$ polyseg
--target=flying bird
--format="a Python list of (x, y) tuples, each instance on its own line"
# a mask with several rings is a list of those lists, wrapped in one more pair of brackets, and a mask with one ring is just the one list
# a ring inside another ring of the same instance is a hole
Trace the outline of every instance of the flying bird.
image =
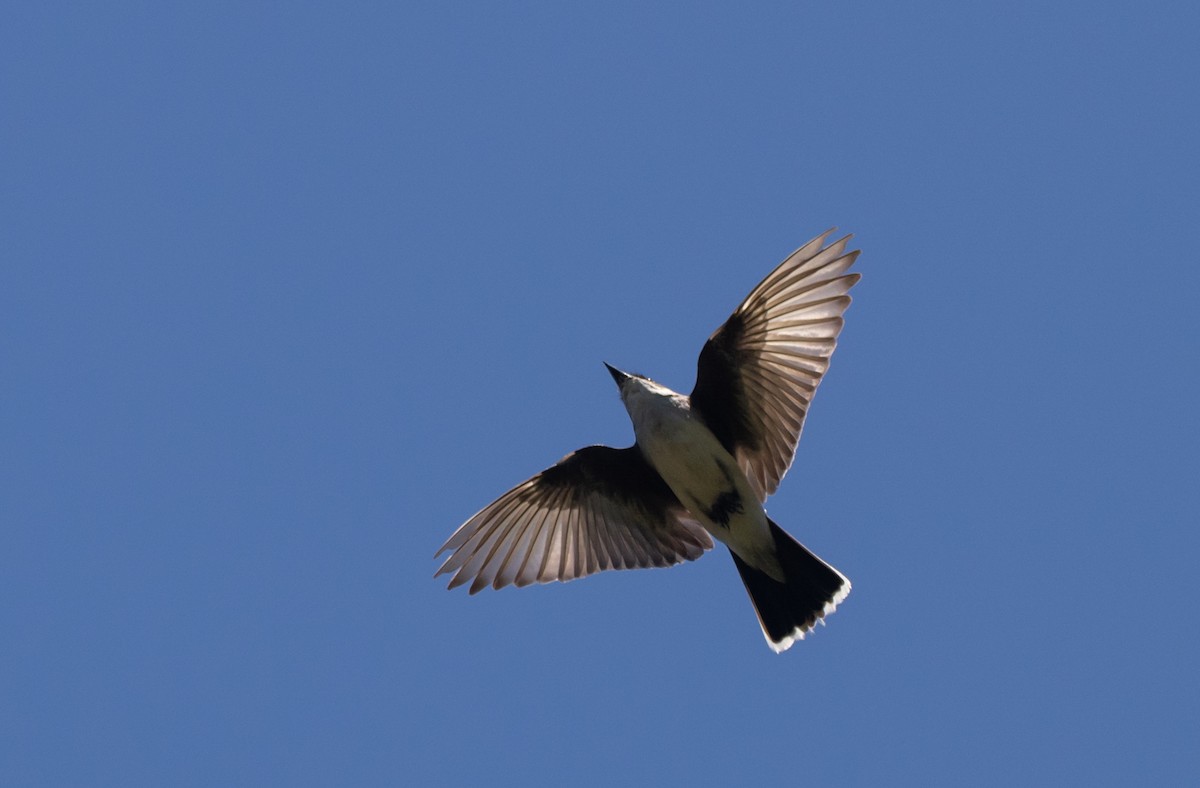
[(597, 445), (582, 448), (511, 490), (466, 521), (437, 552), (452, 551), (435, 575), (453, 573), (449, 589), (470, 583), (471, 595), (485, 588), (569, 580), (604, 570), (670, 566), (700, 557), (717, 540), (727, 546), (748, 593), (769, 647), (782, 653), (845, 600), (852, 586), (846, 577), (804, 547), (767, 516), (764, 505), (790, 467), (812, 398), (829, 365), (858, 274), (848, 272), (860, 251), (845, 251), (850, 235), (826, 245), (832, 229), (803, 245), (775, 268), (710, 337), (700, 353), (696, 384), (688, 396), (641, 376), (607, 365), (634, 426), (635, 445), (620, 449)]

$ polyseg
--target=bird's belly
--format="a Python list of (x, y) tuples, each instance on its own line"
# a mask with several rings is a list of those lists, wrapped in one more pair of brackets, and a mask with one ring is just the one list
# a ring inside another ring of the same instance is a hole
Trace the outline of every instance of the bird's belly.
[(691, 420), (669, 420), (647, 435), (639, 435), (639, 442), (648, 460), (679, 499), (714, 537), (736, 549), (743, 546), (752, 551), (751, 546), (769, 538), (765, 512), (735, 460), (704, 425)]

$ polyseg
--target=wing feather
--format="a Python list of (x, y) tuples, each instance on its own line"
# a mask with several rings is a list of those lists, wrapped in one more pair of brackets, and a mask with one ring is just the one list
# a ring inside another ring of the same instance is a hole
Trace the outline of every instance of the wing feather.
[(685, 509), (635, 446), (624, 449), (596, 446), (583, 448), (506, 493), (464, 523), (437, 552), (451, 551), (436, 575), (451, 574), (450, 589), (469, 583), (471, 595), (487, 587), (522, 586), (537, 582), (566, 581), (605, 570), (666, 566), (697, 558), (713, 545), (706, 531)]
[(776, 490), (792, 461), (812, 398), (828, 367), (844, 322), (843, 315), (850, 303), (849, 292), (861, 275), (847, 272), (860, 252), (845, 250), (851, 235), (825, 245), (831, 229), (797, 249), (757, 286), (723, 325), (711, 336), (701, 353), (691, 403), (729, 452), (734, 455), (762, 501)]

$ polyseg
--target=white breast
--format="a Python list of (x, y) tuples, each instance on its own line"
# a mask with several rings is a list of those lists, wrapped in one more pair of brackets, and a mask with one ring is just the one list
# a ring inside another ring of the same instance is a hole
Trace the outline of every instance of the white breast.
[[(736, 461), (702, 422), (693, 416), (687, 398), (657, 385), (639, 380), (629, 388), (624, 399), (633, 424), (638, 443), (650, 463), (680, 500), (716, 539), (726, 543), (747, 560), (757, 564), (756, 560), (764, 551), (773, 556), (773, 547), (762, 506)], [(733, 511), (717, 502), (727, 503), (732, 500), (737, 504)], [(715, 521), (713, 515), (719, 516), (724, 522)]]

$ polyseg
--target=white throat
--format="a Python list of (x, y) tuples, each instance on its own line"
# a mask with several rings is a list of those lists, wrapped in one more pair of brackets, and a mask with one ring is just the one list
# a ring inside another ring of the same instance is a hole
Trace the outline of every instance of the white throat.
[(780, 580), (783, 574), (773, 554), (773, 546), (762, 506), (736, 461), (721, 444), (713, 433), (691, 410), (689, 398), (652, 381), (634, 377), (622, 384), (621, 395), (634, 427), (638, 445), (647, 459), (679, 499), (716, 539), (727, 544), (746, 560)]

